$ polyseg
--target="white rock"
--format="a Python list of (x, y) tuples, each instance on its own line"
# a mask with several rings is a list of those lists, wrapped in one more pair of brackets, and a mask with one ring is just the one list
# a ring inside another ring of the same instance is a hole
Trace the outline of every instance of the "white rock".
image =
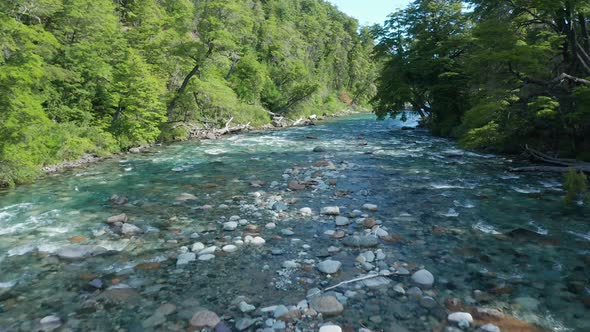
[(321, 327), (320, 326), (319, 332), (342, 332), (342, 328), (336, 325), (325, 325)]
[(205, 247), (205, 245), (204, 244), (200, 242), (197, 242), (193, 244), (191, 248), (191, 251), (196, 252), (198, 252), (204, 249)]
[(423, 269), (414, 273), (411, 278), (413, 282), (422, 288), (427, 288), (425, 289), (431, 288), (434, 283), (434, 276), (428, 271), (424, 269)]
[(253, 311), (256, 309), (254, 305), (249, 304), (244, 301), (241, 301), (239, 304), (240, 311), (244, 313)]
[(223, 229), (227, 231), (234, 231), (238, 226), (238, 222), (232, 221), (227, 222), (223, 223)]
[(448, 315), (448, 321), (451, 322), (459, 324), (463, 321), (467, 321), (469, 324), (473, 323), (473, 318), (471, 314), (466, 312), (455, 312)]
[(311, 216), (313, 213), (311, 209), (312, 208), (306, 207), (302, 208), (299, 211), (302, 216)]
[(339, 207), (325, 207), (321, 209), (321, 214), (328, 215), (338, 215), (340, 214), (340, 210)]
[(238, 250), (237, 246), (233, 245), (225, 245), (222, 249), (224, 252), (231, 253), (232, 253)]
[(205, 254), (203, 255), (199, 255), (198, 260), (203, 261), (207, 261), (211, 260), (215, 258), (215, 255), (211, 254)]
[(491, 324), (485, 324), (487, 325), (480, 326), (478, 330), (476, 331), (481, 332), (501, 332), (500, 328), (498, 326)]
[(58, 317), (54, 315), (50, 315), (41, 319), (40, 322), (43, 331), (52, 331), (58, 329), (62, 324), (61, 319)]
[(255, 246), (262, 246), (267, 242), (261, 237), (255, 237), (250, 241), (250, 245), (251, 244)]
[(326, 260), (320, 263), (319, 263), (317, 267), (320, 272), (328, 274), (333, 274), (337, 272), (340, 268), (342, 264), (338, 261), (332, 260)]
[(177, 259), (177, 266), (185, 265), (191, 262), (196, 260), (196, 254), (192, 252), (186, 252), (188, 253), (183, 253), (178, 256)]
[(378, 208), (378, 206), (374, 204), (364, 204), (362, 208), (370, 211), (376, 211)]
[(217, 247), (215, 246), (210, 246), (198, 252), (199, 255), (212, 254), (216, 251)]
[(276, 228), (276, 224), (274, 223), (269, 223), (265, 225), (265, 228), (270, 229), (274, 229)]
[(285, 268), (288, 269), (292, 269), (299, 268), (300, 266), (300, 264), (293, 260), (287, 260), (289, 261), (284, 261), (282, 265), (284, 269)]

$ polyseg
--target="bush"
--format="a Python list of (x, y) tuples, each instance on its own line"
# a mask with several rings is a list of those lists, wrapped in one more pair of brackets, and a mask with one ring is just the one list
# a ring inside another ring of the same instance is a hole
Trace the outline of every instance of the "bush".
[(576, 199), (581, 198), (587, 200), (590, 198), (588, 194), (588, 180), (586, 175), (582, 172), (578, 172), (572, 168), (569, 168), (568, 172), (564, 174), (564, 187), (566, 191), (566, 196), (564, 197), (565, 203), (569, 205), (574, 203)]

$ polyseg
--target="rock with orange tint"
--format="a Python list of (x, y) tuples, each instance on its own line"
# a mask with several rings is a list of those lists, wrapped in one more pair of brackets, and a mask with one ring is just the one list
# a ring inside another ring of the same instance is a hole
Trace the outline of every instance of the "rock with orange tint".
[(549, 330), (544, 329), (533, 324), (519, 320), (513, 317), (506, 315), (499, 311), (494, 309), (480, 308), (471, 311), (474, 317), (477, 325), (493, 324), (500, 328), (501, 332), (548, 332)]
[(193, 315), (190, 321), (190, 326), (197, 328), (204, 328), (206, 327), (213, 328), (220, 323), (220, 319), (217, 314), (211, 311), (207, 310), (201, 310)]
[(74, 236), (69, 239), (71, 241), (69, 242), (76, 243), (80, 243), (86, 240), (87, 239), (83, 236), (77, 235), (79, 236)]

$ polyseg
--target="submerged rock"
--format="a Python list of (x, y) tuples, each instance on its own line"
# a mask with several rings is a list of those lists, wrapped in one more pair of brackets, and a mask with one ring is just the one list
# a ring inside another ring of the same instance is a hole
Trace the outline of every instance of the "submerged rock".
[(297, 191), (303, 190), (306, 188), (305, 184), (302, 183), (298, 181), (294, 180), (288, 183), (288, 188), (292, 190)]
[(340, 214), (340, 210), (339, 207), (335, 206), (330, 206), (332, 207), (325, 207), (321, 209), (321, 214), (328, 215), (333, 215), (335, 216)]
[(128, 216), (124, 213), (121, 214), (112, 216), (107, 219), (107, 223), (110, 224), (120, 223), (124, 223), (128, 221)]
[(342, 264), (338, 261), (332, 260), (326, 260), (320, 263), (319, 263), (317, 267), (320, 272), (328, 274), (333, 274), (337, 272), (340, 268)]
[(325, 316), (336, 316), (341, 314), (344, 310), (343, 305), (338, 301), (336, 297), (332, 296), (324, 295), (316, 297), (311, 300), (311, 308), (317, 312), (322, 314)]
[(356, 235), (354, 236), (348, 237), (344, 239), (342, 243), (346, 246), (353, 247), (373, 247), (378, 246), (379, 242), (377, 238), (369, 235), (365, 235), (361, 236)]
[(178, 256), (177, 259), (177, 263), (176, 261), (177, 266), (185, 265), (196, 260), (196, 254), (193, 252), (186, 252), (188, 253), (183, 253)]
[(84, 259), (85, 258), (101, 255), (106, 253), (108, 251), (103, 247), (99, 246), (87, 245), (72, 245), (58, 249), (55, 253), (59, 258), (70, 260)]
[(206, 327), (213, 328), (218, 325), (221, 321), (217, 314), (211, 311), (207, 310), (201, 310), (193, 315), (190, 321), (190, 325), (196, 328), (204, 328)]
[(126, 223), (122, 225), (121, 232), (123, 235), (130, 236), (138, 235), (142, 233), (143, 233), (142, 229), (132, 224)]
[(54, 315), (50, 315), (45, 317), (40, 320), (41, 328), (43, 331), (47, 331), (47, 332), (56, 330), (57, 329), (62, 325), (62, 322), (60, 318)]
[(413, 282), (422, 288), (427, 289), (431, 288), (434, 283), (434, 276), (427, 270), (423, 269), (414, 273), (411, 278)]
[(321, 327), (320, 326), (319, 332), (342, 332), (342, 328), (340, 326), (334, 325), (325, 325)]
[(466, 312), (456, 312), (449, 314), (447, 318), (449, 322), (455, 323), (459, 325), (461, 327), (466, 324), (464, 322), (468, 322), (467, 327), (468, 325), (473, 323), (473, 318), (471, 314)]

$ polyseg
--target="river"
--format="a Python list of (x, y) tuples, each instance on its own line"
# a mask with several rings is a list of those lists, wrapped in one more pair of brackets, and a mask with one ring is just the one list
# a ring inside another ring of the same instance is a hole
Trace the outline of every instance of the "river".
[[(304, 300), (310, 289), (326, 287), (374, 272), (384, 275), (373, 283), (349, 283), (330, 292), (343, 304), (344, 313), (333, 317), (301, 316), (295, 320), (300, 330), (315, 330), (323, 322), (332, 321), (348, 330), (423, 331), (442, 329), (451, 310), (497, 309), (513, 319), (553, 331), (590, 331), (590, 269), (590, 214), (587, 206), (565, 207), (560, 176), (552, 174), (512, 174), (507, 169), (524, 163), (502, 157), (460, 150), (453, 141), (434, 137), (424, 130), (401, 131), (401, 121), (376, 121), (372, 115), (357, 115), (323, 122), (314, 126), (232, 136), (212, 141), (191, 141), (170, 145), (46, 177), (33, 184), (0, 193), (0, 331), (32, 331), (38, 329), (72, 331), (186, 331), (193, 314), (202, 309), (214, 310), (233, 331), (237, 320), (246, 329), (276, 331), (292, 328), (293, 320), (284, 323), (262, 308), (278, 305), (294, 306)], [(422, 267), (435, 275), (434, 287), (417, 295), (409, 275)], [(343, 246), (344, 241), (356, 234), (377, 239), (375, 247)], [(317, 270), (317, 264), (329, 258), (342, 264), (338, 272), (329, 276)], [(126, 213), (128, 236), (121, 235), (121, 224), (107, 225), (107, 218)], [(339, 207), (341, 219), (319, 212), (327, 206)], [(195, 254), (203, 247), (217, 247), (210, 256), (190, 254), (195, 243)], [(290, 180), (306, 189), (287, 190)], [(308, 207), (313, 213), (309, 216), (299, 210)], [(363, 253), (376, 259), (357, 258)], [(242, 301), (256, 308), (241, 307)]]

